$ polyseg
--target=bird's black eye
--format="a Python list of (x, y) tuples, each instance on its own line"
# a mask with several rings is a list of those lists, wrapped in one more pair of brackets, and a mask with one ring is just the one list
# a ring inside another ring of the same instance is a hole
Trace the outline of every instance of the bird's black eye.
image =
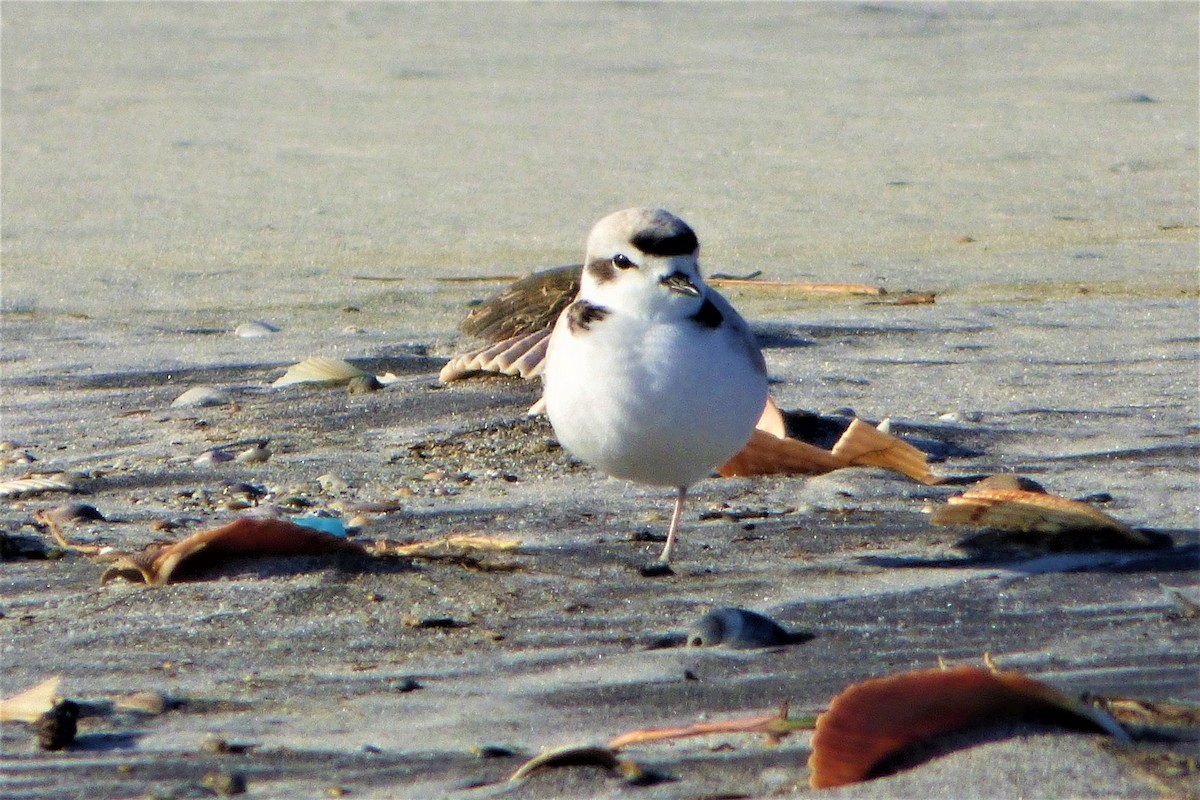
[(636, 266), (628, 256), (619, 253), (612, 258), (612, 262), (614, 266), (620, 269), (628, 269)]

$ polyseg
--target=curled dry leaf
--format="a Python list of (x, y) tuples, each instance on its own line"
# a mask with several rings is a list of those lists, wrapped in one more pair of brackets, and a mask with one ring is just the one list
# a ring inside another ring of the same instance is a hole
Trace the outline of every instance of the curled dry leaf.
[[(1162, 542), (1134, 529), (1085, 503), (1045, 493), (1018, 489), (1000, 489), (976, 485), (960, 496), (948, 498), (946, 505), (936, 509), (930, 520), (935, 525), (966, 525), (1008, 531), (1061, 537), (1065, 535), (1099, 536), (1098, 541), (1101, 546), (1122, 546), (1132, 548), (1159, 547)], [(1059, 542), (1064, 548), (1070, 542)]]
[(527, 379), (531, 379), (541, 374), (552, 328), (545, 328), (528, 334), (520, 334), (463, 354), (456, 356), (443, 367), (439, 375), (439, 380), (444, 383), (454, 381), (479, 373), (495, 373)]
[(0, 722), (8, 721), (33, 722), (53, 708), (58, 699), (57, 695), (62, 676), (53, 676), (35, 686), (0, 701)]
[(174, 544), (153, 546), (139, 553), (119, 557), (101, 577), (102, 584), (114, 578), (140, 579), (149, 585), (160, 586), (170, 582), (175, 572), (182, 566), (192, 569), (217, 564), (236, 558), (330, 554), (342, 552), (365, 554), (365, 550), (358, 544), (337, 536), (277, 519), (242, 517), (222, 527), (197, 533)]
[(810, 784), (816, 789), (840, 786), (884, 776), (887, 763), (911, 748), (943, 735), (1019, 722), (1053, 724), (1073, 729), (1106, 733), (1128, 743), (1130, 737), (1107, 713), (1069, 697), (1045, 684), (1014, 671), (998, 672), (971, 666), (917, 671), (865, 681), (849, 687), (832, 701), (828, 711), (818, 717), (812, 743)]

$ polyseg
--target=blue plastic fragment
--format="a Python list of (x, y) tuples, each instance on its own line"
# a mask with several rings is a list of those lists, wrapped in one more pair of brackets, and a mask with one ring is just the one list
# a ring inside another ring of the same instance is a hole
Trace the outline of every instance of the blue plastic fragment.
[(340, 518), (333, 517), (311, 516), (305, 516), (291, 519), (295, 524), (310, 528), (343, 538), (347, 537), (346, 529)]

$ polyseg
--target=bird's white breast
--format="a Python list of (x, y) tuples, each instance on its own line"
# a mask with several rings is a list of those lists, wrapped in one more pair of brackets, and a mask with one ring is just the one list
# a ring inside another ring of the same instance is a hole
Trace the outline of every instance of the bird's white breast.
[(708, 328), (689, 318), (658, 322), (614, 313), (583, 330), (571, 331), (563, 317), (553, 333), (544, 376), (546, 409), (560, 442), (572, 453), (610, 475), (651, 485), (686, 486), (706, 476), (745, 445), (766, 401), (766, 378), (752, 354), (756, 345), (744, 339), (751, 334), (740, 324)]

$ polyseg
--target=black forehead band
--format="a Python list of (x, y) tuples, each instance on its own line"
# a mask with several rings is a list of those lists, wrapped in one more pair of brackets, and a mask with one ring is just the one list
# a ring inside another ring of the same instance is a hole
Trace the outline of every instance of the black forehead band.
[(693, 254), (698, 248), (698, 240), (692, 229), (680, 219), (674, 217), (666, 219), (657, 219), (651, 224), (639, 230), (631, 239), (632, 244), (645, 254), (664, 257)]

